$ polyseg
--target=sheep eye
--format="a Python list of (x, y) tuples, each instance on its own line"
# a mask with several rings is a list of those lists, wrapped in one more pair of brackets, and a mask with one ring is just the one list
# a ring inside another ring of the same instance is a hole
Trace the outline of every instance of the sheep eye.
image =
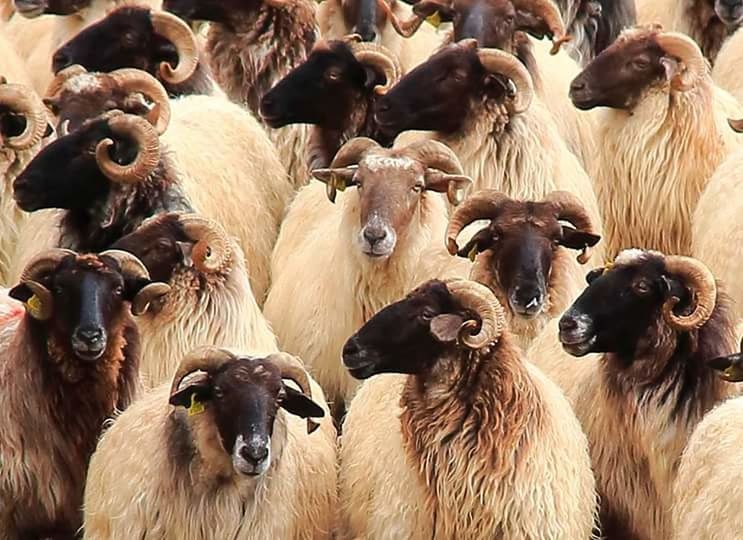
[(211, 257), (212, 253), (212, 251), (210, 247), (208, 245), (205, 251), (206, 258)]
[(435, 317), (436, 313), (432, 310), (428, 309), (424, 309), (421, 315), (422, 319), (429, 321)]
[(114, 290), (115, 295), (120, 296), (122, 295), (124, 291), (123, 287), (119, 285)]
[(224, 394), (222, 390), (217, 388), (214, 392), (214, 397), (217, 399), (222, 399), (224, 396)]
[(636, 59), (633, 61), (633, 65), (636, 69), (641, 70), (646, 70), (650, 65), (649, 61), (645, 59)]
[(334, 82), (338, 81), (341, 77), (341, 72), (335, 69), (331, 69), (326, 72), (326, 78), (330, 81)]
[(423, 191), (424, 187), (424, 185), (420, 183), (416, 183), (412, 188), (413, 191), (417, 193), (421, 193)]
[(633, 284), (633, 288), (636, 293), (640, 295), (645, 295), (649, 293), (651, 289), (651, 284), (646, 280), (641, 280)]

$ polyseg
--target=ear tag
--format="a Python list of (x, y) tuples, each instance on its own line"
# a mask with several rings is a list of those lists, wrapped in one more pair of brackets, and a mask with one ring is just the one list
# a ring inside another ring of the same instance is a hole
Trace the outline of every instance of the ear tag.
[(26, 301), (25, 305), (28, 312), (33, 318), (39, 319), (41, 315), (42, 311), (42, 306), (41, 301), (38, 296), (33, 295)]
[(437, 29), (439, 28), (442, 22), (441, 16), (440, 15), (438, 11), (436, 11), (430, 16), (425, 19), (425, 21)]
[(469, 260), (473, 262), (474, 262), (478, 253), (476, 244), (475, 246), (471, 247), (473, 248), (469, 251), (468, 256)]
[(197, 400), (195, 393), (191, 395), (191, 402), (190, 406), (188, 410), (188, 416), (194, 416), (200, 414), (202, 414), (205, 410), (204, 404)]
[(331, 178), (331, 185), (336, 189), (341, 192), (345, 191), (346, 187), (345, 181), (344, 181), (339, 177), (334, 174)]

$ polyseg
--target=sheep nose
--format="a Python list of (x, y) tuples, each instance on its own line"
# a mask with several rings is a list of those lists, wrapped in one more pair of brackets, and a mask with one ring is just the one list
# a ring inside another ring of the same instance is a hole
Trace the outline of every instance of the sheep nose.
[(52, 66), (54, 73), (57, 73), (63, 69), (72, 65), (71, 59), (67, 52), (63, 49), (59, 49), (53, 56), (52, 62)]
[(355, 337), (351, 337), (345, 344), (342, 351), (342, 356), (344, 361), (348, 358), (353, 358), (357, 356), (360, 351), (360, 347)]
[(366, 27), (362, 27), (357, 29), (352, 33), (358, 33), (361, 37), (362, 41), (367, 42), (373, 42), (376, 38), (377, 34), (374, 28), (370, 26)]
[(84, 328), (79, 328), (76, 332), (76, 336), (79, 340), (84, 342), (88, 344), (97, 344), (102, 340), (103, 336), (103, 329), (96, 327), (88, 327)]
[(542, 295), (540, 289), (536, 284), (523, 284), (515, 287), (513, 291), (513, 296), (516, 304), (526, 313), (533, 313), (538, 309), (542, 301)]
[(366, 227), (364, 230), (363, 235), (370, 245), (374, 245), (384, 240), (387, 235), (387, 231), (382, 227)]
[(567, 313), (559, 320), (558, 327), (561, 332), (570, 332), (576, 330), (578, 327), (578, 322), (576, 318)]
[(269, 95), (265, 95), (261, 101), (260, 106), (260, 110), (261, 114), (266, 115), (271, 115), (274, 111), (276, 106), (276, 102), (275, 98)]
[(269, 450), (267, 446), (261, 442), (256, 441), (252, 441), (240, 449), (240, 453), (242, 458), (254, 464), (258, 464), (267, 458)]
[(585, 89), (586, 85), (585, 82), (579, 79), (576, 79), (571, 82), (570, 89), (571, 92), (581, 91)]

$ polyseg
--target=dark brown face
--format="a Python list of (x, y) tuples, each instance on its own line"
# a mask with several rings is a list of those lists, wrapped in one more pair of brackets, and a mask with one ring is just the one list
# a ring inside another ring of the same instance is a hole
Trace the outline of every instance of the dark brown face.
[[(743, 0), (714, 0), (714, 9), (715, 13), (726, 26), (732, 31), (740, 26), (743, 21)], [(713, 0), (706, 0), (711, 2)]]
[(672, 67), (669, 63), (675, 61), (667, 57), (655, 41), (652, 33), (644, 36), (621, 38), (598, 55), (572, 82), (570, 88), (570, 97), (576, 107), (583, 110), (587, 110), (597, 107), (607, 107), (626, 110), (631, 110), (650, 87), (666, 79)]
[(50, 15), (71, 15), (86, 7), (90, 4), (90, 0), (14, 0), (16, 10), (23, 16), (29, 18), (34, 18), (45, 14)]
[(162, 6), (163, 10), (168, 11), (188, 22), (197, 21), (206, 21), (220, 23), (229, 23), (231, 15), (236, 13), (238, 14), (250, 9), (256, 9), (261, 3), (257, 1), (241, 0), (165, 0)]
[(377, 0), (343, 0), (342, 5), (343, 15), (347, 26), (351, 29), (350, 33), (360, 35), (363, 41), (368, 42), (373, 42), (378, 36), (386, 21), (386, 13), (382, 10), (378, 9)]

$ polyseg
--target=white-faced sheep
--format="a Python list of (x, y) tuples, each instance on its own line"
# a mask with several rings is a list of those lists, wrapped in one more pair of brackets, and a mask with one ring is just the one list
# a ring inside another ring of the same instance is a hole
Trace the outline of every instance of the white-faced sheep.
[[(208, 346), (192, 352), (182, 362), (170, 385), (154, 390), (125, 411), (104, 434), (92, 458), (86, 486), (84, 510), (86, 539), (143, 538), (205, 540), (220, 539), (249, 540), (284, 539), (290, 540), (332, 538), (337, 503), (335, 433), (321, 390), (308, 376), (298, 359), (279, 352), (264, 358), (251, 358)], [(284, 383), (283, 379), (294, 381), (301, 391)], [(319, 426), (312, 418), (324, 417)]]
[(431, 281), (424, 284), (404, 298), (379, 312), (348, 340), (343, 351), (343, 362), (354, 377), (365, 379), (383, 373), (406, 374), (391, 380), (377, 376), (364, 383), (350, 407), (344, 427), (340, 461), (340, 487), (345, 532), (349, 538), (390, 539), (456, 538), (478, 540), (497, 538), (586, 539), (593, 533), (596, 500), (587, 441), (565, 397), (543, 374), (523, 359), (523, 353), (512, 341), (501, 306), (487, 287), (465, 280)]
[[(387, 150), (370, 139), (357, 138), (346, 144), (337, 154), (330, 168), (312, 171), (316, 178), (326, 184), (330, 200), (335, 201), (337, 191), (347, 190), (335, 206), (323, 200), (324, 214), (313, 208), (293, 206), (292, 211), (300, 214), (309, 212), (314, 222), (305, 222), (305, 234), (289, 237), (282, 228), (275, 252), (287, 254), (288, 260), (272, 259), (272, 286), (263, 310), (279, 340), (280, 348), (302, 357), (333, 403), (337, 418), (358, 384), (342, 369), (339, 357), (344, 341), (375, 312), (403, 295), (418, 282), (435, 277), (465, 277), (469, 269), (468, 261), (454, 260), (446, 252), (443, 241), (447, 225), (446, 201), (437, 192), (447, 193), (451, 202), (457, 202), (458, 191), (468, 186), (471, 180), (463, 176), (457, 157), (441, 143), (429, 141)], [(301, 216), (289, 217), (298, 223)]]
[[(450, 253), (473, 259), (474, 264), (469, 278), (489, 287), (504, 308), (513, 339), (525, 350), (548, 321), (562, 314), (582, 290), (584, 272), (580, 266), (590, 259), (590, 250), (600, 239), (591, 220), (581, 202), (568, 192), (552, 192), (542, 201), (519, 201), (493, 190), (485, 190), (470, 196), (453, 212), (447, 232), (447, 246)], [(478, 231), (461, 249), (457, 244), (456, 238), (464, 228), (477, 220), (489, 220), (488, 225)], [(577, 261), (569, 250), (580, 250)]]
[(147, 386), (155, 386), (171, 379), (179, 363), (188, 352), (202, 344), (233, 347), (252, 355), (267, 354), (278, 351), (276, 340), (252, 294), (241, 248), (235, 239), (229, 236), (219, 224), (197, 215), (189, 214), (162, 214), (147, 221), (134, 232), (114, 243), (112, 248), (127, 251), (138, 257), (148, 269), (152, 278), (170, 284), (171, 290), (137, 320), (142, 339), (141, 377)]
[[(710, 409), (736, 391), (733, 385), (720, 380), (706, 363), (708, 359), (732, 353), (736, 345), (735, 327), (726, 297), (717, 286), (710, 271), (696, 260), (679, 256), (667, 256), (651, 251), (629, 250), (622, 252), (609, 267), (592, 271), (588, 276), (589, 286), (556, 324), (549, 324), (527, 354), (566, 394), (588, 438), (601, 505), (601, 536), (612, 540), (632, 538), (644, 540), (671, 538), (672, 488), (678, 462), (686, 442), (697, 424)], [(573, 356), (593, 356), (580, 362), (568, 356), (562, 349)]]
[(0, 367), (0, 421), (4, 429), (0, 443), (0, 536), (5, 539), (46, 538), (73, 538), (82, 523), (81, 506), (88, 463), (106, 419), (130, 404), (138, 387), (139, 334), (129, 311), (139, 313), (168, 288), (166, 284), (150, 282), (146, 269), (134, 256), (123, 252), (109, 251), (97, 255), (79, 255), (68, 250), (55, 249), (40, 253), (27, 266), (19, 284), (9, 291), (12, 297), (24, 302), (27, 314), (19, 321), (10, 321), (0, 329), (0, 345), (2, 360)]
[(691, 218), (699, 197), (712, 174), (726, 156), (743, 141), (727, 125), (727, 118), (743, 113), (735, 100), (712, 83), (706, 61), (695, 43), (685, 35), (663, 32), (654, 27), (626, 30), (617, 41), (599, 55), (571, 84), (571, 97), (576, 106), (583, 109), (602, 107), (595, 139), (600, 142), (592, 173), (604, 223), (604, 234), (607, 254), (613, 258), (623, 248), (641, 246), (671, 254), (689, 255), (691, 248)]
[[(535, 96), (529, 72), (515, 56), (496, 49), (478, 49), (476, 40), (465, 40), (446, 47), (405, 76), (377, 102), (376, 119), (381, 129), (392, 135), (413, 129), (434, 131), (430, 136), (448, 145), (460, 159), (465, 173), (474, 180), (476, 189), (494, 188), (514, 198), (540, 200), (555, 190), (570, 191), (582, 201), (597, 228), (601, 222), (596, 199), (590, 179), (574, 155), (568, 150), (547, 109)], [(403, 134), (406, 139), (421, 134)]]

